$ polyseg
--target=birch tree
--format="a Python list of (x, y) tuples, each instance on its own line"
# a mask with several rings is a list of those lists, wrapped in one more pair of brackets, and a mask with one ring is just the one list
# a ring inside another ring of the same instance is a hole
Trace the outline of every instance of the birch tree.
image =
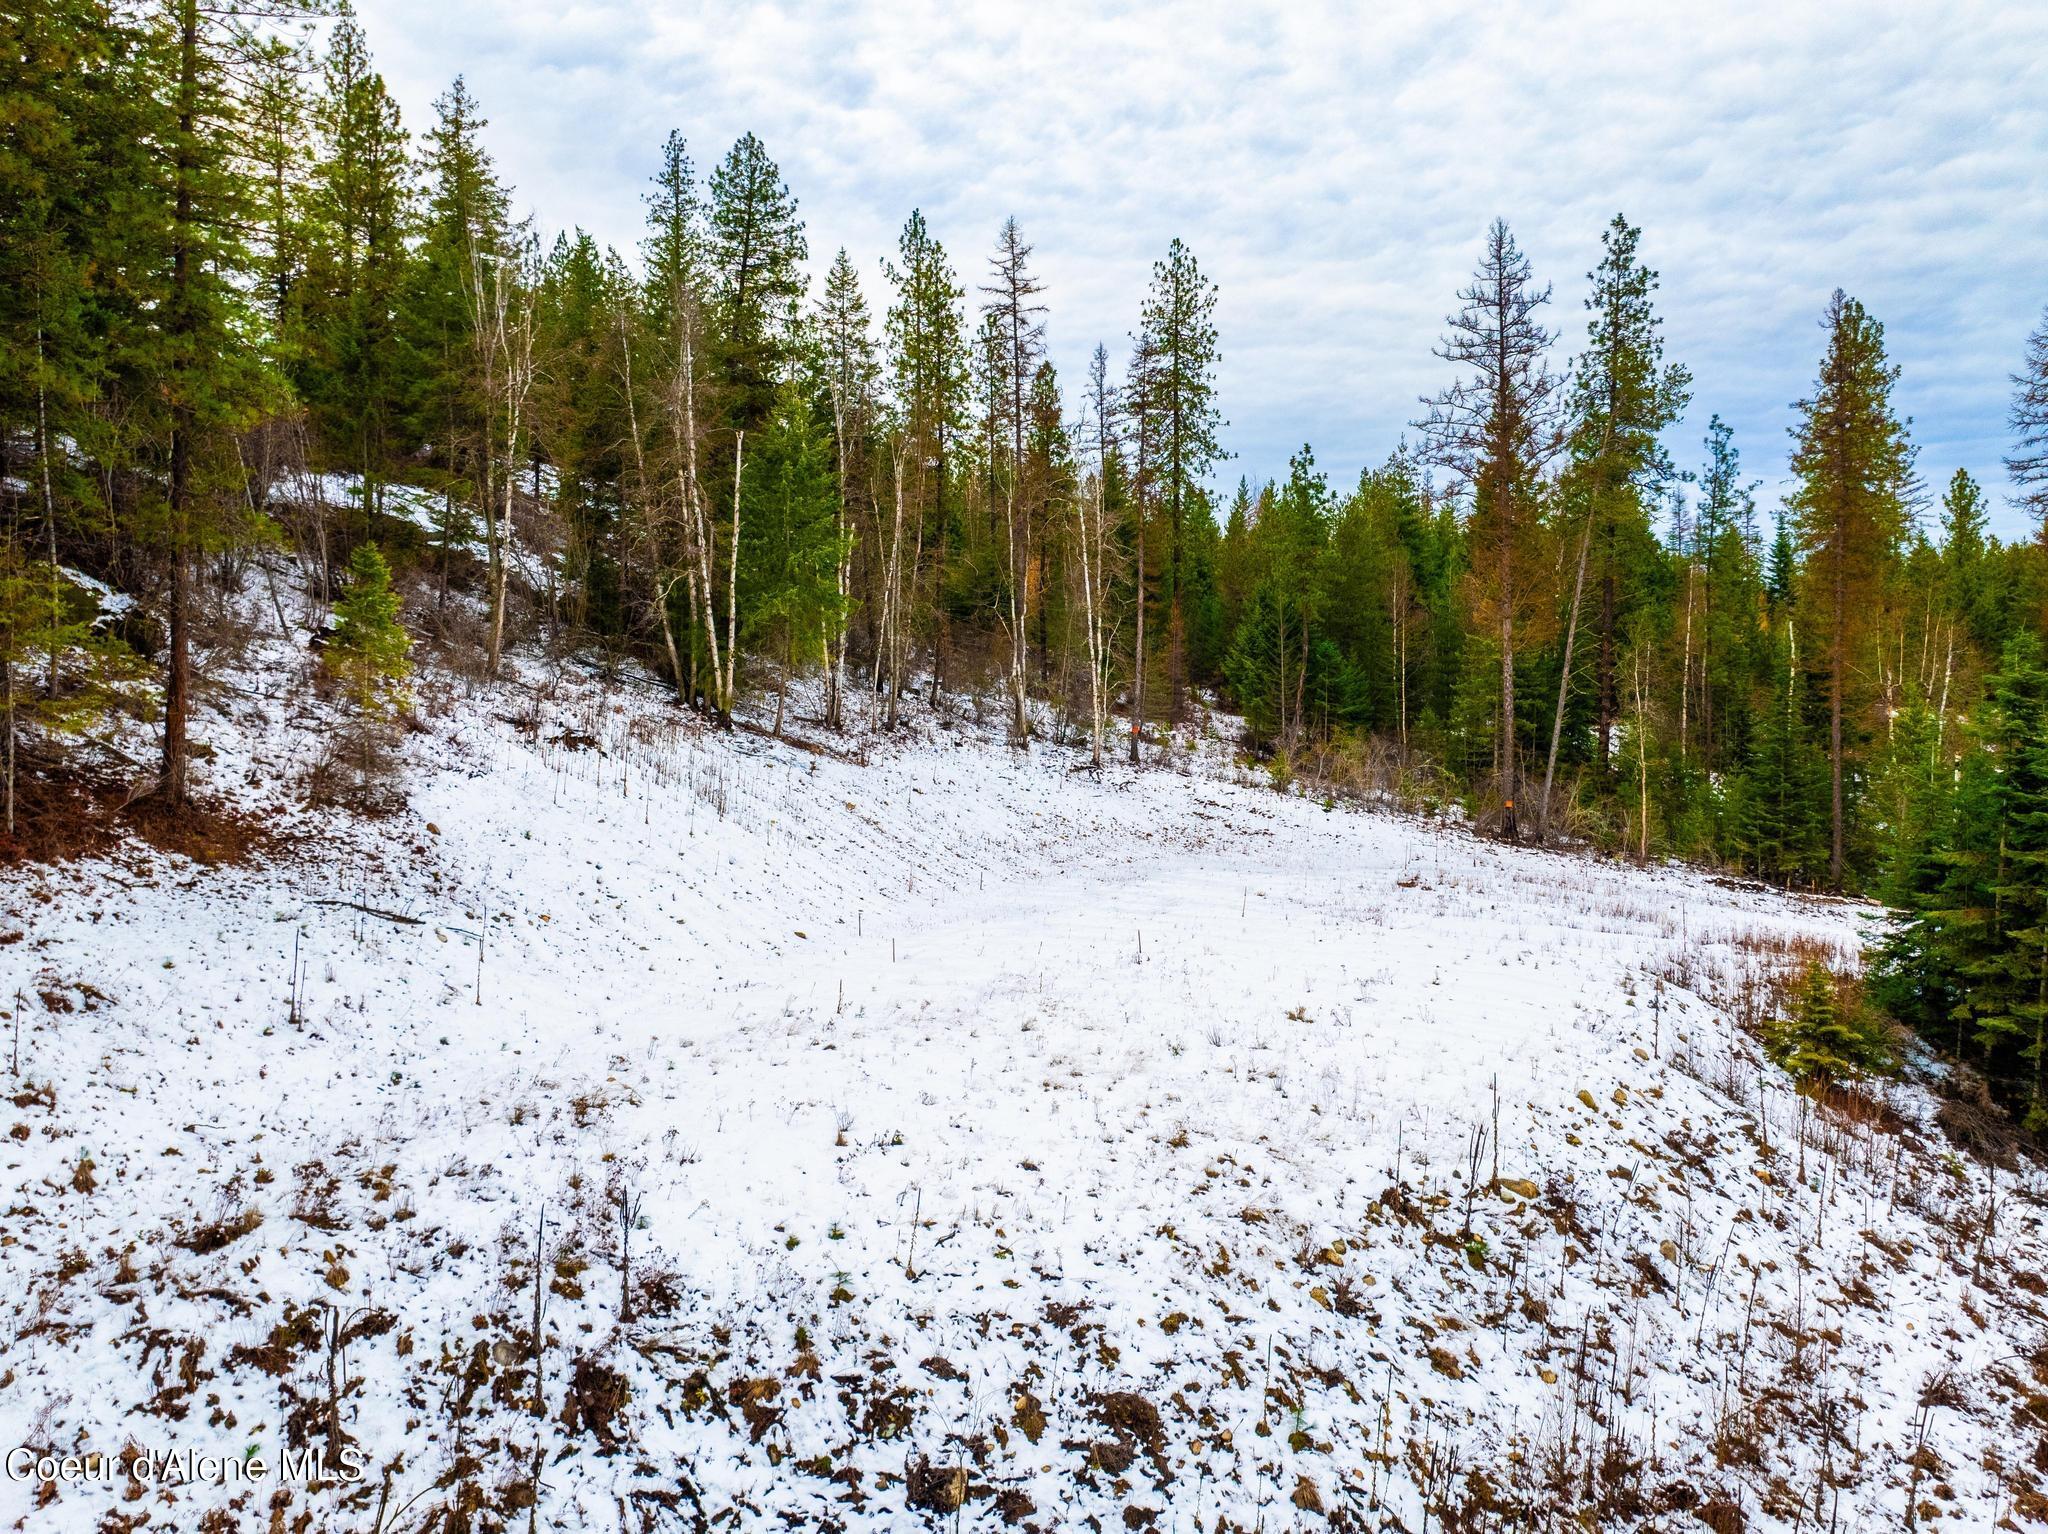
[(487, 673), (497, 676), (503, 654), (508, 582), (509, 547), (518, 468), (529, 427), (526, 412), (535, 378), (534, 335), (534, 283), (520, 256), (531, 249), (523, 244), (512, 253), (476, 248), (471, 253), (472, 309), (481, 395), (487, 402), (493, 434), (482, 462), (485, 516), (488, 614)]
[(1086, 651), (1089, 671), (1091, 768), (1102, 768), (1108, 723), (1113, 628), (1110, 617), (1110, 574), (1113, 545), (1111, 493), (1118, 471), (1118, 429), (1115, 392), (1109, 382), (1107, 349), (1098, 343), (1091, 357), (1086, 393), (1083, 433), (1095, 464), (1088, 483), (1073, 500)]

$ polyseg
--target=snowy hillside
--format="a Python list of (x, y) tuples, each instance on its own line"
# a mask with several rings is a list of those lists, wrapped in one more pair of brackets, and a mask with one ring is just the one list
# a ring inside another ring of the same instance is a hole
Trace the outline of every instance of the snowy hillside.
[[(1886, 1110), (1846, 1116), (1799, 1099), (1732, 1019), (1798, 951), (1855, 952), (1861, 913), (1710, 880), (1489, 845), (1454, 828), (1281, 795), (1233, 769), (1221, 739), (1182, 739), (1169, 768), (1088, 775), (1058, 746), (1012, 755), (971, 718), (924, 715), (856, 760), (685, 723), (649, 688), (427, 685), (403, 774), (406, 808), (372, 821), (301, 809), (297, 782), (328, 721), (278, 666), (209, 725), (212, 789), (269, 811), (274, 846), (251, 867), (208, 869), (147, 849), (6, 877), (0, 952), (22, 993), (0, 1239), (0, 1438), (61, 1456), (195, 1449), (265, 1459), (271, 1474), (205, 1486), (0, 1479), (0, 1525), (39, 1530), (889, 1528), (1491, 1528), (1574, 1518), (1607, 1527), (1868, 1528), (2044, 1526), (2048, 1355), (2042, 1348), (2040, 1181), (1953, 1152), (1922, 1087), (1885, 1087)], [(279, 1480), (281, 1451), (355, 1446), (361, 1479)]]

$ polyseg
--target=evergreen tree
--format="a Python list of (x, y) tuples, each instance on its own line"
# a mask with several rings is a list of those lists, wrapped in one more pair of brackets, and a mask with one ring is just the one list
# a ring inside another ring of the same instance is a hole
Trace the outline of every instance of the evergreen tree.
[(1732, 430), (1717, 414), (1710, 421), (1706, 438), (1708, 461), (1699, 478), (1697, 537), (1704, 578), (1700, 648), (1700, 740), (1702, 757), (1710, 771), (1741, 761), (1750, 726), (1752, 698), (1759, 678), (1765, 595), (1755, 519), (1754, 482), (1744, 482)]
[(615, 276), (619, 264), (584, 231), (561, 235), (541, 269), (537, 299), (537, 347), (546, 364), (538, 369), (533, 408), (536, 450), (555, 471), (554, 508), (563, 541), (561, 570), (568, 587), (565, 620), (608, 645), (622, 640), (626, 631), (626, 549), (623, 496), (633, 419), (624, 396), (617, 317), (629, 294)]
[(347, 586), (333, 609), (333, 629), (324, 652), (328, 669), (343, 685), (355, 709), (368, 720), (387, 719), (406, 705), (405, 680), (410, 674), (410, 637), (399, 619), (400, 599), (392, 589), (388, 564), (373, 543), (364, 542), (351, 551)]
[(739, 139), (711, 175), (708, 242), (717, 336), (717, 356), (728, 391), (728, 419), (737, 430), (750, 430), (768, 419), (794, 345), (796, 307), (804, 292), (802, 266), (809, 253), (797, 205), (761, 142), (749, 132)]
[(851, 259), (842, 246), (829, 269), (814, 325), (831, 413), (835, 466), (836, 534), (839, 550), (836, 578), (837, 610), (827, 640), (828, 658), (825, 715), (829, 728), (842, 727), (842, 694), (851, 599), (852, 557), (869, 440), (876, 412), (880, 367), (875, 348), (870, 310)]
[(1957, 629), (1978, 647), (1994, 655), (2002, 647), (2005, 605), (1993, 584), (1988, 531), (1988, 513), (1982, 491), (1968, 471), (1957, 468), (1943, 497), (1940, 600), (1949, 629), (1948, 640), (1954, 643)]
[[(895, 295), (884, 320), (885, 359), (895, 403), (887, 505), (876, 510), (875, 562), (880, 573), (873, 682), (884, 695), (884, 723), (894, 727), (905, 681), (911, 625), (907, 609), (920, 590), (920, 555), (930, 542), (938, 543), (938, 564), (953, 550), (947, 498), (958, 438), (966, 429), (970, 355), (962, 305), (964, 293), (946, 254), (919, 211), (913, 210), (899, 235), (897, 263), (882, 263)], [(938, 687), (944, 663), (943, 644), (933, 644), (932, 686)], [(943, 632), (948, 610), (935, 602), (934, 624)]]
[(400, 322), (410, 439), (429, 448), (429, 482), (442, 492), (442, 514), (436, 536), (441, 592), (445, 596), (455, 551), (465, 545), (495, 497), (490, 480), (492, 425), (479, 371), (485, 341), (479, 334), (475, 291), (478, 262), (499, 257), (507, 251), (509, 196), (480, 137), (488, 122), (460, 75), (434, 104), (435, 122), (422, 137), (420, 167), (424, 206), (416, 253), (408, 266)]
[(146, 529), (168, 567), (161, 770), (156, 792), (164, 804), (179, 810), (189, 801), (189, 721), (194, 685), (192, 646), (194, 560), (200, 553), (249, 536), (248, 499), (224, 482), (235, 436), (265, 401), (276, 399), (276, 381), (245, 341), (253, 329), (246, 276), (253, 263), (245, 240), (257, 196), (242, 149), (243, 101), (232, 80), (256, 49), (246, 19), (288, 19), (309, 9), (304, 0), (254, 0), (241, 10), (203, 6), (196, 0), (168, 0), (139, 38), (148, 73), (146, 108), (151, 118), (152, 175), (144, 194), (156, 209), (162, 238), (145, 276), (154, 304), (148, 367), (159, 383), (156, 398), (166, 444), (162, 500)]
[(1292, 752), (1310, 729), (1329, 722), (1351, 723), (1363, 709), (1356, 674), (1337, 675), (1343, 659), (1320, 624), (1324, 554), (1337, 513), (1326, 477), (1316, 470), (1312, 450), (1306, 445), (1291, 458), (1288, 481), (1264, 499), (1250, 533), (1248, 566), (1254, 591), (1224, 660), (1224, 676), (1255, 737)]
[(788, 682), (807, 658), (825, 663), (842, 604), (839, 582), (842, 536), (830, 433), (815, 415), (802, 389), (790, 380), (778, 392), (776, 410), (749, 453), (745, 476), (741, 579), (745, 611), (744, 636), (780, 662), (775, 731), (781, 733)]
[(1499, 703), (1495, 734), (1503, 836), (1517, 840), (1521, 775), (1515, 687), (1516, 646), (1548, 608), (1542, 581), (1551, 568), (1539, 513), (1540, 471), (1561, 445), (1557, 416), (1559, 383), (1545, 362), (1553, 336), (1536, 318), (1551, 290), (1536, 288), (1530, 267), (1503, 221), (1493, 222), (1477, 272), (1459, 296), (1464, 307), (1448, 319), (1450, 330), (1436, 354), (1471, 372), (1435, 398), (1421, 424), (1432, 457), (1470, 489), (1471, 511), (1468, 529), (1477, 614), (1497, 643)]
[(1733, 846), (1743, 861), (1760, 875), (1781, 880), (1811, 880), (1825, 864), (1827, 787), (1825, 763), (1810, 745), (1813, 733), (1794, 641), (1795, 630), (1789, 622), (1780, 628), (1770, 654), (1772, 680), (1758, 706), (1748, 759), (1734, 781), (1734, 802), (1730, 808)]
[(1001, 392), (991, 396), (1007, 430), (1000, 476), (1004, 517), (1003, 605), (998, 615), (1010, 642), (1011, 743), (1027, 743), (1030, 731), (1026, 703), (1028, 630), (1030, 615), (1029, 572), (1033, 510), (1024, 476), (1024, 437), (1027, 427), (1026, 394), (1044, 349), (1043, 304), (1036, 300), (1043, 287), (1029, 267), (1032, 251), (1013, 216), (1005, 221), (991, 263), (991, 281), (983, 286), (985, 318), (991, 323)]
[(1188, 525), (1203, 479), (1222, 454), (1218, 433), (1224, 423), (1216, 404), (1216, 371), (1220, 354), (1214, 317), (1217, 287), (1203, 275), (1192, 253), (1175, 237), (1164, 259), (1155, 263), (1140, 319), (1152, 365), (1147, 400), (1157, 419), (1158, 490), (1167, 519), (1168, 549), (1162, 596), (1167, 610), (1168, 721), (1178, 723), (1189, 677), (1187, 619)]
[(1876, 1022), (1852, 999), (1845, 1001), (1837, 979), (1824, 963), (1809, 963), (1790, 1011), (1771, 1031), (1771, 1052), (1779, 1064), (1800, 1081), (1824, 1088), (1883, 1068), (1888, 1062), (1888, 1052)]
[(2010, 642), (1992, 688), (1986, 737), (1999, 766), (1992, 798), (1997, 837), (1989, 890), (1993, 922), (1992, 948), (1966, 967), (1969, 1009), (1987, 1049), (2009, 1049), (2028, 1064), (2029, 1125), (2048, 1123), (2043, 1087), (2048, 1084), (2048, 669), (2038, 637), (2025, 632)]
[(253, 60), (248, 115), (251, 160), (258, 191), (255, 207), (258, 301), (268, 320), (270, 342), (288, 373), (292, 369), (300, 343), (297, 309), (308, 256), (308, 184), (303, 168), (311, 109), (304, 83), (306, 55), (303, 45), (291, 37), (271, 36)]
[(2021, 489), (2022, 505), (2040, 520), (2039, 543), (2048, 551), (2048, 313), (2042, 321), (2028, 339), (2020, 371), (2012, 376), (2014, 394), (2009, 422), (2015, 438), (2015, 450), (2005, 461), (2009, 473)]
[(1877, 610), (1906, 529), (1912, 488), (1913, 448), (1890, 400), (1900, 372), (1886, 357), (1882, 327), (1857, 302), (1836, 290), (1823, 321), (1829, 339), (1813, 395), (1794, 406), (1800, 416), (1791, 468), (1799, 483), (1790, 500), (1804, 561), (1802, 609), (1817, 640), (1828, 688), (1830, 789), (1829, 881), (1836, 890), (1846, 887), (1850, 805), (1849, 758), (1855, 750), (1861, 674), (1855, 662), (1858, 642)]
[(1628, 576), (1655, 557), (1648, 510), (1658, 492), (1676, 473), (1659, 436), (1682, 412), (1690, 397), (1690, 375), (1682, 366), (1662, 364), (1661, 323), (1650, 305), (1659, 277), (1637, 259), (1641, 232), (1617, 214), (1603, 234), (1603, 257), (1590, 279), (1588, 343), (1576, 366), (1569, 410), (1571, 476), (1584, 508), (1580, 546), (1538, 825), (1545, 826), (1571, 679), (1570, 653), (1577, 628), (1588, 555), (1594, 556), (1599, 595), (1595, 750), (1603, 771), (1607, 765), (1609, 728), (1618, 706), (1616, 679), (1617, 638), (1632, 616), (1625, 598), (1645, 584)]
[[(410, 224), (409, 146), (395, 103), (372, 64), (366, 38), (348, 8), (343, 9), (324, 63), (324, 88), (313, 108), (322, 146), (307, 195), (305, 291), (299, 301), (310, 344), (294, 371), (301, 395), (307, 400), (331, 461), (346, 464), (360, 474), (363, 510), (380, 510), (379, 477), (393, 454), (392, 434), (401, 410), (396, 317), (408, 259), (404, 240)], [(272, 207), (280, 197), (273, 169), (262, 191)]]
[(677, 306), (685, 295), (701, 293), (704, 284), (705, 234), (693, 167), (683, 134), (672, 130), (664, 142), (660, 166), (653, 180), (653, 189), (644, 195), (649, 227), (641, 248), (649, 318), (653, 333), (664, 342), (664, 351), (672, 345)]

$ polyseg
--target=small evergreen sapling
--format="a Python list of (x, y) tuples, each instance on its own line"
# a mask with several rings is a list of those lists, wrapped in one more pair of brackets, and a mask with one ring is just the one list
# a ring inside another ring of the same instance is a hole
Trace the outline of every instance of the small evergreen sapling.
[(1835, 974), (1818, 960), (1809, 964), (1788, 1015), (1773, 1024), (1767, 1042), (1773, 1059), (1802, 1083), (1823, 1088), (1886, 1068), (1891, 1060), (1879, 1019), (1865, 1008), (1857, 996), (1844, 997)]
[(403, 684), (411, 671), (409, 656), (412, 640), (399, 619), (400, 599), (391, 587), (389, 566), (373, 543), (360, 544), (350, 556), (348, 588), (334, 609), (334, 630), (326, 651), (327, 669), (343, 684), (357, 710), (368, 719), (388, 720), (404, 710), (409, 700)]

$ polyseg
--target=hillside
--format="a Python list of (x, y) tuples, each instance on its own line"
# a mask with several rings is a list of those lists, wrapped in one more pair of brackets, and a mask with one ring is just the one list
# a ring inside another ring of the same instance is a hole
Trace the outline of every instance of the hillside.
[[(1088, 775), (1057, 745), (1011, 754), (969, 708), (865, 743), (866, 762), (684, 723), (651, 692), (566, 674), (474, 692), (428, 677), (399, 782), (406, 807), (372, 820), (301, 808), (294, 786), (332, 721), (260, 653), (210, 732), (212, 784), (264, 820), (271, 850), (248, 866), (208, 868), (148, 848), (7, 876), (5, 952), (24, 989), (0, 1257), (0, 1436), (58, 1455), (183, 1449), (266, 1458), (270, 1479), (217, 1486), (0, 1483), (8, 1528), (458, 1529), (626, 1527), (1481, 1527), (1593, 1508), (1613, 1526), (1876, 1527), (2038, 1523), (2040, 1183), (1956, 1155), (1922, 1087), (1890, 1085), (1858, 1115), (1811, 1109), (1732, 1019), (1794, 952), (1852, 953), (1864, 913), (1683, 873), (1500, 848), (1447, 825), (1307, 801), (1241, 780), (1218, 737), (1182, 737), (1167, 768)], [(355, 1446), (362, 1479), (279, 1483), (279, 1451)], [(534, 1416), (535, 1243), (544, 1344)]]

